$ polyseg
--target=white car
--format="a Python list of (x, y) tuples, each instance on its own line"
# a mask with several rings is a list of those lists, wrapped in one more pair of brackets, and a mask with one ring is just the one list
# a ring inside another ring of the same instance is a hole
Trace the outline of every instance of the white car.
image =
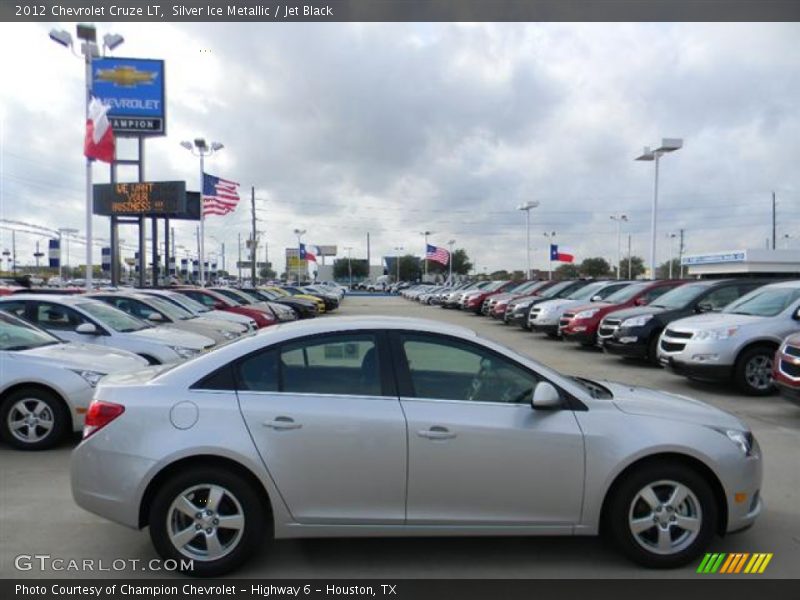
[(139, 291), (144, 294), (158, 297), (166, 300), (179, 307), (184, 309), (197, 316), (204, 317), (236, 323), (245, 327), (247, 331), (256, 331), (258, 327), (255, 321), (249, 317), (231, 312), (211, 309), (191, 298), (183, 294), (170, 290), (144, 289)]
[(65, 341), (85, 342), (130, 351), (148, 360), (149, 364), (162, 364), (178, 362), (195, 356), (214, 347), (214, 341), (207, 337), (183, 331), (167, 326), (154, 327), (146, 322), (131, 316), (100, 301), (77, 295), (56, 295), (18, 294), (0, 299), (0, 309), (33, 323)]
[(56, 445), (69, 431), (80, 431), (97, 382), (106, 374), (137, 370), (148, 365), (145, 359), (128, 352), (95, 345), (63, 342), (54, 336), (0, 310), (0, 437), (15, 448), (38, 451)]

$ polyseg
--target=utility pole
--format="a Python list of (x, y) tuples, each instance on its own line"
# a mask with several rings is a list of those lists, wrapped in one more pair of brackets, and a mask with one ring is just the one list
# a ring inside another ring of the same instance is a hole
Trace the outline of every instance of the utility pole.
[(12, 229), (11, 233), (12, 235), (12, 272), (15, 277), (17, 269), (16, 251), (15, 234), (15, 230)]
[(424, 265), (424, 272), (423, 281), (427, 280), (428, 270), (427, 249), (428, 251), (428, 236), (432, 234), (433, 232), (427, 230), (419, 233), (424, 236), (425, 246), (425, 250), (423, 255)]
[(772, 193), (772, 249), (775, 250), (776, 248), (776, 196), (774, 190)]
[(627, 251), (628, 257), (628, 280), (632, 280), (632, 269), (631, 258), (632, 260), (631, 251), (631, 234), (628, 234), (628, 253)]
[(682, 261), (684, 250), (684, 229), (680, 229), (679, 236), (679, 253), (680, 275), (680, 279), (683, 279), (684, 275), (684, 267)]
[(255, 190), (254, 186), (251, 186), (251, 217), (252, 227), (251, 234), (252, 238), (251, 247), (251, 285), (255, 287), (256, 283), (257, 238), (256, 223), (255, 200)]
[(239, 284), (241, 285), (242, 274), (241, 273), (242, 254), (241, 237), (241, 233), (238, 233), (238, 262), (237, 260), (238, 278)]
[(371, 256), (370, 239), (370, 234), (368, 231), (366, 235), (367, 243), (367, 267), (368, 271), (367, 275), (368, 279), (370, 275), (370, 260)]

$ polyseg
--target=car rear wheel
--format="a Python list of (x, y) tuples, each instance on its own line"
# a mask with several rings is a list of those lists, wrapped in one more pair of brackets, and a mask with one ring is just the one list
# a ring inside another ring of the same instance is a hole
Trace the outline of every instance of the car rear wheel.
[(607, 532), (621, 552), (637, 563), (653, 568), (671, 568), (681, 566), (695, 559), (709, 544), (716, 530), (717, 510), (712, 490), (702, 477), (688, 467), (657, 462), (637, 470), (621, 483), (610, 500), (607, 523)]
[(180, 565), (192, 560), (192, 568), (182, 569), (186, 574), (197, 576), (218, 576), (236, 569), (252, 556), (260, 545), (267, 526), (264, 509), (257, 493), (249, 482), (236, 474), (211, 468), (196, 468), (184, 472), (166, 482), (155, 496), (149, 518), (151, 540), (162, 559), (174, 559)]
[(26, 450), (41, 450), (51, 448), (61, 440), (66, 432), (70, 423), (70, 416), (63, 402), (52, 393), (35, 387), (17, 389), (7, 396), (0, 407), (0, 434), (5, 441), (15, 448)]
[(774, 382), (772, 376), (773, 359), (775, 350), (767, 346), (757, 346), (744, 351), (737, 360), (734, 371), (734, 380), (738, 388), (749, 395), (758, 396), (770, 395), (775, 389)]

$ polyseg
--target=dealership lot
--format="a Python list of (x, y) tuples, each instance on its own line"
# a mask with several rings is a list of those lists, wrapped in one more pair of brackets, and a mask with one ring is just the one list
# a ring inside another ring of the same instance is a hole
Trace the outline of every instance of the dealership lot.
[[(670, 373), (552, 340), (472, 314), (423, 306), (393, 297), (351, 297), (340, 308), (339, 315), (383, 314), (432, 318), (475, 328), (480, 334), (525, 353), (565, 373), (652, 387), (675, 393), (692, 395), (738, 415), (754, 430), (765, 456), (764, 498), (767, 508), (751, 530), (714, 541), (713, 552), (770, 552), (775, 554), (764, 576), (795, 577), (800, 544), (800, 470), (795, 459), (800, 448), (800, 409), (776, 396), (764, 398), (745, 397), (727, 385), (694, 383)], [(663, 572), (641, 570), (607, 548), (599, 539), (474, 538), (458, 539), (287, 540), (275, 543), (236, 575), (254, 577), (630, 577), (663, 576)], [(22, 573), (15, 568), (16, 555), (48, 555), (66, 560), (104, 559), (106, 566), (114, 559), (139, 559), (143, 563), (155, 557), (147, 533), (129, 530), (82, 511), (73, 503), (69, 489), (68, 465), (71, 443), (44, 453), (22, 453), (0, 446), (0, 574), (4, 577), (38, 577), (42, 574), (37, 568)], [(45, 571), (47, 576), (72, 576), (93, 575), (160, 576), (164, 574), (127, 566), (125, 571), (92, 573)], [(670, 575), (695, 577), (694, 568), (686, 567)]]

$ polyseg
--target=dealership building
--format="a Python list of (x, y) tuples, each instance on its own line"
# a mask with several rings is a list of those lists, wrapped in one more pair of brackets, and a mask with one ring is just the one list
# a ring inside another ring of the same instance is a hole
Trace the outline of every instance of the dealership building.
[(690, 277), (707, 278), (761, 276), (769, 276), (777, 278), (796, 277), (800, 278), (800, 250), (788, 249), (763, 249), (746, 249), (684, 256), (681, 261), (682, 267)]

